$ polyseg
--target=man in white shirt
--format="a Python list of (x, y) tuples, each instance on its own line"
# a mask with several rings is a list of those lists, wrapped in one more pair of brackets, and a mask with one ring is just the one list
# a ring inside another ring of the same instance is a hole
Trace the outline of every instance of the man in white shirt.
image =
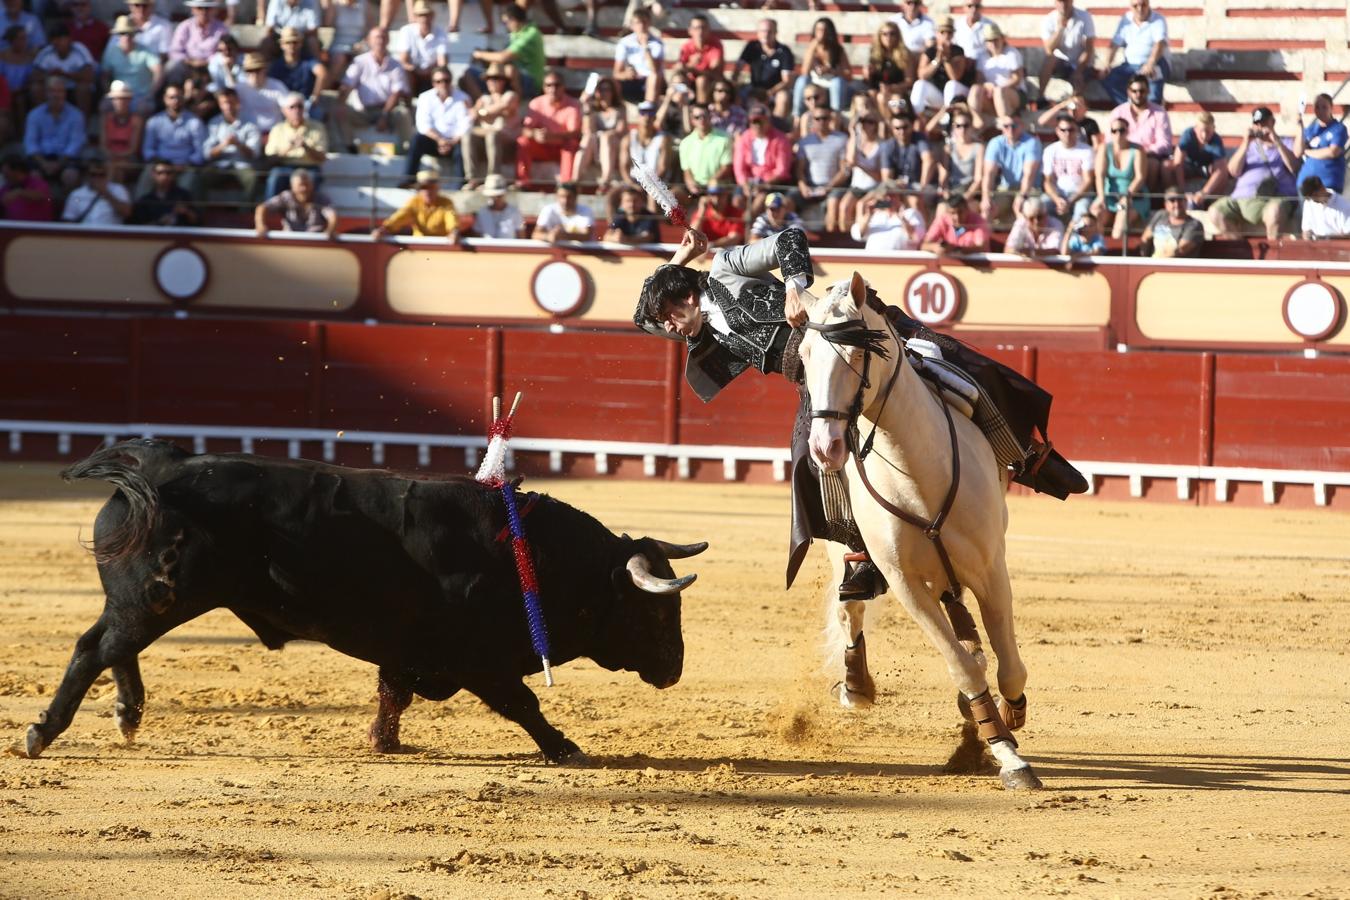
[(982, 0), (968, 0), (964, 14), (955, 23), (954, 42), (960, 47), (977, 68), (988, 52), (984, 40), (985, 27), (995, 23), (981, 15)]
[(367, 36), (368, 52), (356, 56), (349, 65), (339, 89), (340, 102), (334, 108), (332, 119), (334, 144), (344, 151), (354, 146), (353, 129), (373, 124), (378, 132), (394, 132), (400, 143), (405, 143), (412, 135), (413, 123), (403, 102), (409, 93), (407, 74), (399, 63), (389, 55), (389, 33), (378, 27), (370, 30)]
[(131, 210), (130, 198), (127, 190), (123, 185), (109, 181), (106, 163), (101, 160), (92, 160), (88, 167), (85, 184), (71, 192), (67, 199), (62, 216), (62, 221), (88, 227), (105, 227), (120, 226)]
[(1330, 191), (1316, 174), (1305, 178), (1300, 187), (1300, 193), (1304, 199), (1302, 215), (1301, 232), (1304, 239), (1309, 240), (1344, 237), (1350, 236), (1350, 201), (1343, 196)]
[(1044, 189), (1052, 204), (1054, 214), (1065, 221), (1078, 221), (1089, 209), (1095, 196), (1095, 154), (1093, 148), (1080, 140), (1081, 128), (1069, 113), (1060, 113), (1055, 120), (1055, 129), (1058, 140), (1046, 146), (1042, 155), (1042, 171), (1044, 178)]
[(245, 55), (243, 66), (246, 77), (235, 86), (240, 102), (240, 118), (252, 123), (263, 133), (268, 132), (283, 120), (281, 105), (290, 92), (284, 83), (267, 75), (267, 63), (261, 53), (252, 52)]
[(1046, 15), (1042, 22), (1041, 36), (1045, 53), (1038, 84), (1039, 100), (1044, 103), (1046, 89), (1051, 78), (1058, 77), (1070, 82), (1076, 94), (1083, 90), (1085, 80), (1093, 75), (1095, 30), (1092, 17), (1086, 11), (1075, 9), (1072, 0), (1055, 0), (1055, 9)]
[(918, 250), (926, 231), (926, 224), (922, 214), (908, 204), (902, 191), (888, 191), (884, 196), (876, 194), (869, 195), (861, 200), (858, 206), (856, 219), (850, 231), (851, 237), (869, 251), (905, 251)]
[(30, 82), (35, 104), (45, 100), (42, 90), (49, 76), (59, 76), (65, 80), (67, 88), (73, 95), (75, 105), (87, 118), (92, 110), (96, 64), (90, 51), (82, 44), (73, 40), (68, 25), (64, 22), (58, 22), (51, 30), (48, 36), (50, 43), (38, 53), (33, 63), (33, 71)]
[(451, 73), (444, 67), (438, 67), (431, 74), (432, 88), (418, 96), (415, 117), (415, 133), (406, 157), (405, 172), (405, 186), (410, 186), (421, 167), (422, 157), (428, 155), (450, 160), (449, 190), (456, 191), (462, 186), (464, 174), (463, 155), (463, 139), (472, 126), (472, 116), (468, 108), (469, 98), (465, 93), (453, 87)]
[(539, 214), (532, 236), (534, 240), (555, 244), (561, 241), (587, 241), (591, 239), (594, 220), (590, 207), (577, 204), (577, 187), (573, 182), (559, 185), (556, 194), (556, 201), (544, 207)]
[(921, 0), (902, 0), (902, 11), (889, 20), (899, 27), (902, 39), (911, 54), (919, 53), (936, 41), (936, 30), (934, 21), (922, 11)]
[(448, 67), (449, 44), (446, 31), (434, 24), (434, 9), (427, 0), (417, 0), (412, 9), (414, 20), (399, 30), (399, 41), (402, 48), (398, 58), (408, 77), (413, 93), (418, 94), (430, 89), (433, 70), (439, 67)]
[(618, 83), (624, 100), (631, 103), (658, 102), (662, 88), (664, 47), (660, 34), (651, 30), (651, 12), (644, 7), (634, 10), (629, 20), (630, 33), (622, 38), (616, 45), (613, 70), (613, 76)]
[(520, 238), (523, 228), (523, 221), (519, 210), (506, 202), (505, 178), (497, 173), (491, 173), (486, 178), (480, 193), (489, 201), (475, 213), (473, 230), (485, 240), (508, 240)]

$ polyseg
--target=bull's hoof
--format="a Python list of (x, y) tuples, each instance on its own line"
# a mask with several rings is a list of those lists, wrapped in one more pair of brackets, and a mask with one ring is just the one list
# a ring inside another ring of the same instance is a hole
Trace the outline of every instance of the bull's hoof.
[(30, 725), (26, 733), (25, 748), (25, 752), (28, 758), (33, 759), (38, 758), (48, 745), (46, 740), (42, 735), (37, 725)]
[(557, 765), (576, 768), (587, 767), (592, 764), (592, 759), (583, 751), (578, 749), (555, 761)]
[(114, 713), (114, 721), (127, 744), (133, 744), (141, 721), (141, 714), (139, 710), (134, 710), (119, 702), (115, 704)]
[(383, 754), (395, 754), (402, 751), (403, 746), (398, 738), (393, 738), (372, 734), (370, 737), (370, 745), (373, 752)]
[(999, 776), (1005, 789), (1010, 790), (1039, 790), (1044, 788), (1043, 784), (1029, 765), (1002, 771)]
[(841, 681), (835, 683), (831, 691), (832, 695), (842, 708), (856, 710), (867, 709), (873, 706), (875, 702), (875, 690), (867, 691), (848, 688), (846, 683)]
[(587, 757), (574, 742), (567, 738), (563, 738), (556, 747), (541, 748), (547, 761), (554, 764), (563, 765), (581, 765), (588, 761)]

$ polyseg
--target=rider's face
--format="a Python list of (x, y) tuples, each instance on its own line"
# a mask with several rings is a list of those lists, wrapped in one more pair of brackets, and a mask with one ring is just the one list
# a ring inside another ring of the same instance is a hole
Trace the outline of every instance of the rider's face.
[(668, 302), (663, 305), (662, 324), (666, 331), (685, 337), (695, 337), (701, 329), (703, 323), (701, 311), (697, 297), (692, 293), (681, 301)]

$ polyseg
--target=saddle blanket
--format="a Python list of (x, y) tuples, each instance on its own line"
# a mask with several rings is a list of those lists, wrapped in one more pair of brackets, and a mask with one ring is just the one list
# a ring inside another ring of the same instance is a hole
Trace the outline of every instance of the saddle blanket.
[(1020, 445), (1004, 417), (986, 393), (969, 375), (943, 358), (941, 350), (934, 342), (913, 338), (906, 341), (911, 363), (919, 375), (926, 380), (939, 398), (974, 422), (990, 442), (999, 466), (1021, 467), (1029, 451)]

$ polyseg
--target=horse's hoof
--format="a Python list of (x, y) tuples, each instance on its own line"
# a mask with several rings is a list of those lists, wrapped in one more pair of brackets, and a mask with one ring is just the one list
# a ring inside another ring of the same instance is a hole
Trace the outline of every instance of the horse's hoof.
[(127, 744), (133, 744), (140, 722), (140, 715), (128, 715), (128, 709), (123, 703), (116, 703), (114, 710), (114, 720), (117, 727)]
[(592, 764), (592, 759), (584, 752), (579, 749), (577, 749), (565, 755), (555, 761), (557, 765), (576, 768), (587, 767)]
[(848, 688), (844, 682), (837, 682), (832, 689), (832, 694), (841, 707), (848, 709), (867, 709), (873, 706), (875, 702), (875, 694)]
[(1005, 770), (1000, 773), (1001, 782), (1006, 790), (1040, 790), (1044, 787), (1041, 781), (1035, 774), (1029, 765), (1013, 769)]
[(30, 725), (26, 733), (25, 748), (25, 752), (28, 758), (33, 759), (38, 758), (45, 748), (47, 744), (41, 733), (36, 725)]

